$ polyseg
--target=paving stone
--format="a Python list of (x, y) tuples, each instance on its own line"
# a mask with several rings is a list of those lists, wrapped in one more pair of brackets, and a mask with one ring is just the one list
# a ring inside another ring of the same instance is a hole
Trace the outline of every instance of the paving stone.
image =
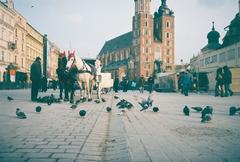
[(42, 158), (38, 159), (40, 158), (32, 158), (27, 161), (28, 162), (57, 162), (57, 159), (50, 159), (44, 158), (46, 159)]
[(66, 159), (73, 159), (78, 155), (75, 153), (54, 153), (52, 156), (52, 158)]
[(39, 152), (41, 153), (28, 153), (23, 156), (26, 158), (49, 158), (52, 153), (45, 153)]
[(0, 161), (3, 162), (26, 162), (27, 159), (23, 158), (0, 158)]
[(41, 150), (41, 152), (50, 153), (64, 153), (66, 149), (62, 149), (58, 148), (54, 149), (45, 148)]
[(0, 153), (0, 158), (10, 158), (8, 157), (15, 158), (21, 158), (23, 155), (23, 153), (17, 153), (13, 152), (15, 153)]
[(35, 152), (40, 152), (40, 149), (17, 149), (13, 152), (17, 152), (28, 153), (35, 153), (33, 152), (37, 153)]

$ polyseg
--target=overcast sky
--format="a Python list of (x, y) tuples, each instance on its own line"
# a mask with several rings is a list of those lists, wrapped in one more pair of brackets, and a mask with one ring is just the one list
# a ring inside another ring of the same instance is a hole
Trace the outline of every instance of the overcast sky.
[[(47, 34), (49, 39), (57, 44), (61, 50), (65, 50), (72, 49), (76, 50), (81, 57), (95, 58), (100, 51), (105, 41), (109, 40), (132, 30), (132, 17), (134, 14), (134, 0), (14, 0), (15, 8), (17, 10), (27, 19), (30, 24), (43, 34)], [(167, 6), (175, 12), (175, 55), (176, 63), (179, 63), (182, 58), (184, 62), (189, 62), (191, 57), (199, 52), (201, 48), (207, 44), (207, 40), (206, 36), (212, 27), (212, 21), (215, 21), (216, 30), (221, 34), (220, 43), (225, 34), (224, 27), (228, 26), (231, 20), (234, 18), (238, 11), (238, 0), (167, 0)], [(159, 7), (161, 3), (161, 0), (152, 0), (151, 9), (153, 14)]]

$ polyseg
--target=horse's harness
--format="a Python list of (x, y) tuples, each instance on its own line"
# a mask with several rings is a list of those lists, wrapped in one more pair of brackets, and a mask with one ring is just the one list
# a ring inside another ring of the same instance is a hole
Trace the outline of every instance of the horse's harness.
[[(91, 73), (89, 74), (93, 75), (93, 73), (91, 69), (89, 70), (87, 67), (87, 65), (84, 60), (83, 61), (82, 59), (83, 65), (82, 69), (78, 69), (78, 73)], [(72, 63), (71, 68), (76, 62), (76, 60), (74, 56), (74, 59)], [(76, 66), (76, 65), (75, 64), (75, 66)]]

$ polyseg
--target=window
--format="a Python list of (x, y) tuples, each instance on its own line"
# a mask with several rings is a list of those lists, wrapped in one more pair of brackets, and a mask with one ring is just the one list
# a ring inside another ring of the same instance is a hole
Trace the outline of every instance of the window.
[(150, 52), (149, 51), (147, 46), (146, 49), (146, 53)]
[(146, 28), (148, 26), (148, 22), (146, 20)]
[(170, 38), (170, 35), (167, 31), (166, 36), (166, 38)]
[(169, 29), (170, 29), (170, 21), (167, 21), (166, 24), (166, 28)]
[(215, 56), (212, 56), (212, 63), (216, 63), (218, 60), (218, 59), (217, 55), (213, 55)]
[(14, 62), (17, 63), (17, 56), (14, 57)]
[(15, 29), (15, 35), (17, 38), (17, 29)]
[(234, 60), (235, 58), (235, 49), (232, 49), (228, 51), (228, 60)]
[(170, 59), (168, 57), (167, 59), (167, 63), (170, 63)]
[(167, 49), (167, 55), (170, 55), (170, 51), (171, 50)]
[(1, 61), (4, 61), (4, 51), (2, 51)]
[(24, 62), (22, 57), (21, 62), (21, 66), (24, 67), (24, 64), (23, 66)]
[(225, 60), (225, 52), (221, 53), (220, 52), (219, 58), (219, 62), (224, 62)]

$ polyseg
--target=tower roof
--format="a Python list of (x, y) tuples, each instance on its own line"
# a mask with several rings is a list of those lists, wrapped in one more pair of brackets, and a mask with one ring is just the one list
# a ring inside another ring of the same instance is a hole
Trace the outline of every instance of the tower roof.
[(168, 0), (161, 0), (161, 5), (158, 10), (158, 14), (161, 16), (162, 15), (169, 15), (173, 16), (174, 12), (168, 8), (167, 3), (166, 1)]
[(209, 32), (207, 36), (209, 43), (215, 42), (219, 42), (218, 41), (220, 37), (219, 31), (218, 33), (215, 29), (214, 22), (212, 22), (213, 26), (212, 24), (212, 31)]
[(203, 49), (202, 47), (202, 51), (211, 50), (213, 50), (221, 48), (221, 44), (219, 42), (220, 35), (218, 31), (215, 30), (214, 22), (212, 22), (213, 26), (212, 24), (212, 30), (208, 33), (207, 37), (208, 41), (208, 43)]

